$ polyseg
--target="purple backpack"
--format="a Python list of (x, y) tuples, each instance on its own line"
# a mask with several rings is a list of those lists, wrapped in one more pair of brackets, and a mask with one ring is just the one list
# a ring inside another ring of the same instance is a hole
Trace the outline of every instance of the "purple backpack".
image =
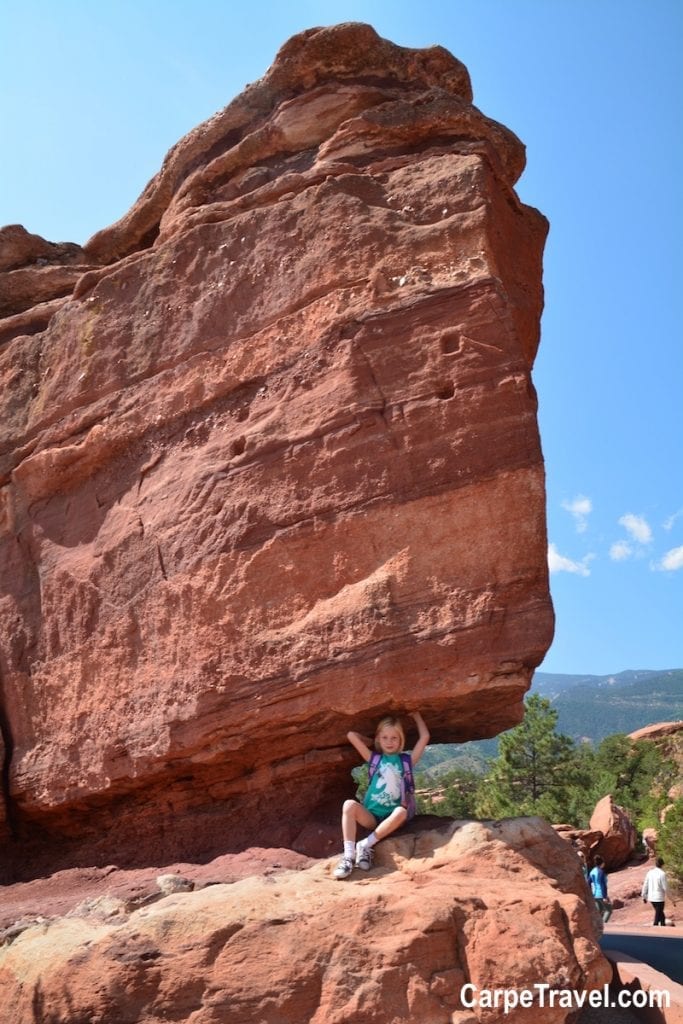
[[(401, 805), (406, 808), (408, 821), (415, 816), (416, 810), (415, 787), (411, 755), (407, 752), (403, 752), (399, 755), (401, 759), (403, 770), (401, 786), (402, 791), (401, 798)], [(378, 752), (373, 752), (368, 763), (368, 776), (370, 782), (377, 770), (381, 760), (382, 754)]]

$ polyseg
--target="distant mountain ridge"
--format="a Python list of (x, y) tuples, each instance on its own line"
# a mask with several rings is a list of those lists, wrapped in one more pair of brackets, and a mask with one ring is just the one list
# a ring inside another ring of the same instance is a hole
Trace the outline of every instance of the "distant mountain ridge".
[(650, 724), (683, 719), (683, 669), (664, 670), (630, 670), (606, 676), (582, 676), (535, 673), (532, 682), (532, 691), (549, 698), (558, 713), (558, 731), (578, 740), (587, 739), (598, 742), (606, 736), (616, 733), (629, 733)]
[[(628, 733), (658, 722), (683, 720), (683, 669), (657, 670), (640, 669), (623, 671), (607, 675), (534, 673), (531, 690), (549, 699), (558, 713), (557, 731), (580, 741), (590, 741), (597, 744), (607, 736), (617, 733)], [(449, 744), (429, 747), (424, 756), (420, 768), (439, 775), (455, 767), (483, 771), (487, 758), (495, 757), (497, 752), (497, 738), (459, 745)]]
[(557, 674), (535, 671), (532, 682), (532, 688), (543, 696), (554, 697), (577, 686), (618, 686), (641, 682), (657, 676), (679, 671), (675, 670), (625, 670), (619, 673), (604, 675), (589, 675)]

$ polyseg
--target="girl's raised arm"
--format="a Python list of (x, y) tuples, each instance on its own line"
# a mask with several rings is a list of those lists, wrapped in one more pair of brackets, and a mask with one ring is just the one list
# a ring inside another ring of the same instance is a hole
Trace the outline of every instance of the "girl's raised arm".
[(411, 754), (411, 758), (413, 765), (417, 764), (421, 757), (430, 740), (430, 734), (425, 722), (420, 712), (408, 712), (415, 722), (419, 732), (418, 740)]
[(372, 756), (372, 751), (368, 745), (368, 738), (354, 731), (350, 731), (346, 734), (349, 741), (355, 748), (363, 759), (364, 761), (369, 762)]

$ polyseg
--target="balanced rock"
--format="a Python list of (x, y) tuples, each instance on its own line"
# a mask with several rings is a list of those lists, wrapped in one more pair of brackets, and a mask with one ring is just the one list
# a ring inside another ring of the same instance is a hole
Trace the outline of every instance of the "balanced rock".
[(436, 742), (490, 737), (520, 721), (524, 694), (552, 639), (553, 616), (548, 587), (544, 474), (531, 372), (538, 342), (545, 219), (513, 191), (526, 159), (519, 139), (473, 106), (467, 70), (444, 49), (408, 50), (383, 40), (367, 25), (344, 25), (305, 32), (286, 43), (266, 76), (176, 145), (129, 214), (84, 245), (80, 279), (27, 293), (0, 333), (0, 604), (0, 646), (7, 852), (25, 872), (40, 848), (69, 864), (145, 862), (162, 848), (168, 860), (253, 844), (287, 845), (309, 819), (352, 792), (346, 731), (369, 731), (381, 713), (421, 707)]

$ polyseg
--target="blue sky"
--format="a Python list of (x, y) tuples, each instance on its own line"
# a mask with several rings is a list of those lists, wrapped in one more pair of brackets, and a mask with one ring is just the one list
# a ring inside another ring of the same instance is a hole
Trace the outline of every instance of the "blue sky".
[(516, 132), (527, 146), (528, 167), (517, 188), (522, 200), (541, 209), (552, 224), (545, 257), (546, 306), (535, 378), (547, 475), (551, 584), (557, 619), (556, 638), (542, 667), (548, 671), (604, 674), (628, 669), (683, 667), (683, 401), (683, 338), (679, 299), (682, 289), (683, 182), (683, 4), (678, 0), (439, 0), (376, 2), (232, 2), (225, 0), (0, 0), (0, 224), (19, 223), (51, 240), (80, 242), (127, 212), (174, 142), (264, 73), (283, 41), (304, 28), (351, 20), (367, 21), (392, 42), (417, 47), (441, 43), (468, 66), (478, 107)]

